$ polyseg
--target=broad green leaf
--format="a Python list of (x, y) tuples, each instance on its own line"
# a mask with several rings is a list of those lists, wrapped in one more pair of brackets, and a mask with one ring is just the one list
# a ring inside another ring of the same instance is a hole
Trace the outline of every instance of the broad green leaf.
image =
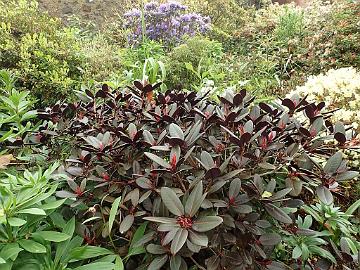
[(237, 178), (232, 181), (231, 181), (229, 189), (229, 198), (234, 198), (239, 194), (241, 187), (241, 180)]
[(210, 230), (216, 227), (222, 223), (223, 221), (224, 220), (220, 217), (216, 216), (204, 216), (206, 217), (201, 217), (194, 222), (192, 226), (192, 228), (196, 231), (201, 232), (205, 232)]
[(266, 210), (271, 216), (277, 220), (286, 224), (290, 224), (292, 223), (292, 219), (281, 209), (273, 204), (265, 204), (265, 208)]
[(210, 169), (215, 167), (215, 163), (214, 163), (213, 159), (209, 153), (205, 151), (202, 151), (201, 156), (201, 161), (206, 170), (210, 170)]
[(191, 241), (193, 243), (197, 245), (207, 247), (208, 245), (208, 238), (206, 234), (203, 234), (192, 231), (189, 231), (189, 238)]
[(323, 186), (318, 186), (316, 190), (317, 195), (322, 203), (329, 205), (333, 203), (333, 197), (331, 193), (327, 188)]
[(124, 265), (122, 260), (120, 256), (116, 256), (115, 262), (115, 266), (114, 270), (124, 270)]
[(179, 270), (181, 265), (181, 257), (177, 255), (176, 256), (172, 256), (170, 260), (170, 270)]
[(66, 200), (67, 199), (61, 199), (63, 200), (58, 200), (54, 201), (44, 204), (39, 207), (40, 208), (44, 210), (49, 210), (56, 209), (62, 205)]
[[(167, 245), (168, 244), (173, 240), (175, 236), (179, 229), (180, 230), (181, 230), (180, 226), (173, 225), (168, 231), (168, 232), (164, 238), (163, 237), (162, 243), (163, 245)], [(159, 228), (161, 226), (167, 225), (168, 224), (163, 224), (158, 227)], [(158, 231), (162, 231), (160, 230), (158, 229)]]
[(18, 241), (19, 245), (27, 251), (31, 253), (46, 253), (46, 247), (41, 244), (32, 240), (27, 240), (23, 239)]
[(182, 248), (186, 241), (188, 236), (188, 231), (185, 229), (179, 229), (176, 233), (171, 243), (171, 253), (174, 255)]
[(92, 263), (81, 266), (74, 269), (75, 270), (110, 270), (114, 269), (114, 264), (109, 262), (94, 262), (96, 263)]
[(186, 242), (187, 248), (191, 251), (195, 253), (199, 253), (201, 249), (201, 246), (197, 245), (193, 243), (188, 239)]
[(122, 234), (130, 229), (134, 221), (134, 215), (130, 214), (126, 216), (122, 221), (120, 225), (120, 228), (119, 229)]
[(201, 180), (194, 188), (190, 194), (186, 202), (185, 207), (185, 213), (191, 217), (192, 217), (196, 214), (200, 207), (204, 199), (203, 194), (203, 185)]
[(297, 259), (302, 255), (302, 251), (300, 247), (298, 246), (297, 246), (293, 249), (292, 253), (292, 257), (293, 259)]
[(121, 197), (119, 197), (115, 199), (112, 205), (110, 212), (108, 226), (109, 224), (109, 233), (111, 233), (112, 228), (115, 218), (117, 212), (121, 199)]
[(0, 259), (0, 264), (5, 264), (6, 262), (1, 256)]
[(290, 193), (291, 196), (297, 196), (301, 193), (303, 184), (303, 180), (302, 182), (299, 178), (291, 177), (293, 178), (286, 178), (285, 181), (286, 187), (290, 188), (292, 189)]
[(38, 231), (32, 234), (34, 236), (38, 235), (45, 239), (45, 240), (53, 242), (62, 242), (72, 237), (64, 233), (53, 231)]
[(166, 263), (168, 259), (168, 255), (163, 255), (165, 256), (157, 257), (150, 263), (150, 264), (147, 269), (148, 270), (157, 270), (161, 269), (162, 266)]
[(342, 153), (339, 151), (329, 158), (325, 166), (324, 167), (324, 172), (328, 174), (332, 174), (335, 173), (341, 164), (342, 160)]
[(1, 249), (0, 253), (0, 257), (1, 257), (6, 260), (10, 259), (10, 257), (13, 261), (23, 249), (19, 247), (18, 243), (8, 243)]
[(275, 193), (271, 198), (273, 200), (277, 200), (281, 199), (286, 196), (286, 195), (292, 191), (292, 188), (285, 188)]
[(154, 162), (165, 168), (170, 169), (171, 169), (171, 165), (163, 159), (159, 157), (158, 156), (148, 152), (143, 153), (150, 159)]
[(167, 187), (162, 187), (160, 191), (160, 194), (163, 202), (170, 212), (177, 216), (181, 216), (185, 214), (184, 209), (184, 207), (174, 191), (171, 189)]
[(23, 214), (40, 215), (46, 216), (46, 212), (42, 209), (38, 208), (29, 208), (27, 209), (20, 210), (16, 213)]
[(179, 139), (184, 140), (184, 134), (181, 128), (177, 125), (173, 123), (171, 125), (170, 123), (169, 130), (170, 136), (176, 138), (181, 138)]
[(342, 173), (341, 173), (337, 175), (336, 180), (339, 181), (345, 181), (352, 180), (354, 178), (359, 176), (359, 172), (355, 171), (347, 171)]
[(272, 246), (276, 245), (281, 242), (281, 236), (279, 234), (275, 233), (266, 233), (262, 235), (261, 235), (259, 239), (260, 243), (265, 246)]
[(163, 246), (154, 244), (148, 244), (146, 248), (147, 252), (152, 253), (150, 254), (161, 255), (166, 253), (166, 251)]
[(93, 258), (100, 256), (102, 256), (112, 254), (112, 252), (104, 248), (95, 246), (82, 246), (73, 249), (69, 251), (70, 253), (70, 258), (76, 260), (81, 260)]
[(151, 145), (155, 145), (156, 143), (156, 142), (152, 135), (148, 130), (144, 130), (143, 133), (144, 140)]
[(10, 226), (15, 227), (19, 227), (27, 223), (27, 221), (19, 218), (13, 217), (8, 219), (8, 224), (9, 222)]
[(301, 243), (302, 258), (305, 262), (308, 259), (310, 254), (308, 246), (304, 243)]

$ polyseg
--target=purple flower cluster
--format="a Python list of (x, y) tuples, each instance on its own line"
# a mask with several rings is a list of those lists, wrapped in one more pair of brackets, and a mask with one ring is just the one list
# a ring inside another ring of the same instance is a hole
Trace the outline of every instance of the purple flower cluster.
[[(193, 36), (197, 34), (203, 34), (210, 29), (210, 18), (202, 16), (196, 13), (186, 13), (187, 7), (177, 2), (169, 2), (161, 4), (154, 2), (150, 2), (144, 5), (144, 12), (145, 32), (146, 38), (153, 40), (160, 41), (168, 45), (175, 45), (181, 42), (182, 38), (185, 36)], [(124, 14), (125, 20), (125, 26), (129, 31), (128, 40), (130, 44), (135, 45), (141, 42), (143, 37), (142, 32), (142, 13), (139, 9), (134, 9)]]

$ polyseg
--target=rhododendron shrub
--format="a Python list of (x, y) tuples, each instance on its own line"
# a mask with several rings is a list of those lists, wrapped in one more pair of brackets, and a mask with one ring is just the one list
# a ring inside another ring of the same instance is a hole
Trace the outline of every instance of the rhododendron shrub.
[[(285, 239), (294, 234), (298, 238), (314, 231), (298, 229), (295, 222), (306, 190), (306, 198), (313, 198), (312, 191), (323, 197), (339, 188), (342, 182), (355, 177), (358, 173), (349, 171), (337, 148), (346, 146), (347, 139), (340, 123), (333, 125), (323, 111), (323, 104), (310, 103), (298, 97), (282, 100), (281, 104), (254, 103), (254, 98), (244, 91), (237, 93), (229, 92), (216, 103), (196, 92), (169, 91), (165, 93), (153, 94), (159, 85), (144, 85), (138, 81), (128, 90), (111, 90), (106, 84), (95, 93), (86, 90), (81, 102), (70, 104), (59, 104), (39, 114), (48, 121), (41, 133), (42, 141), (51, 148), (53, 140), (66, 142), (74, 148), (71, 157), (64, 163), (63, 170), (69, 177), (67, 185), (57, 192), (57, 196), (73, 200), (71, 206), (82, 223), (77, 226), (89, 244), (100, 245), (115, 249), (117, 253), (125, 257), (126, 269), (185, 269), (196, 265), (208, 269), (300, 269), (297, 256), (285, 263), (276, 261), (273, 251), (278, 244), (286, 245)], [(331, 246), (325, 239), (316, 243), (316, 256), (299, 264), (314, 266), (314, 262), (326, 260), (331, 264), (335, 264)], [(326, 145), (323, 140), (335, 137), (338, 143)], [(300, 120), (296, 117), (297, 113), (305, 111), (306, 119)]]
[(187, 7), (177, 2), (169, 2), (161, 4), (155, 2), (151, 2), (144, 5), (144, 10), (134, 9), (124, 14), (125, 20), (125, 28), (129, 30), (128, 41), (132, 46), (140, 43), (143, 37), (143, 33), (147, 39), (163, 42), (168, 45), (177, 45), (185, 36), (190, 37), (199, 34), (203, 34), (210, 29), (210, 19), (199, 14), (195, 13), (186, 13)]

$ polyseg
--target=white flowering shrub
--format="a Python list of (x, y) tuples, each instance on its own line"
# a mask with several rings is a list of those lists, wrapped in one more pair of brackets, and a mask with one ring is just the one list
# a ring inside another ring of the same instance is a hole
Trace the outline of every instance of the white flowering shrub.
[(352, 126), (360, 132), (360, 73), (353, 67), (348, 68), (332, 69), (327, 72), (327, 73), (309, 77), (303, 86), (298, 86), (290, 95), (296, 93), (302, 96), (308, 95), (308, 99), (320, 102), (324, 101), (329, 109), (340, 109), (334, 113), (333, 121), (342, 121)]

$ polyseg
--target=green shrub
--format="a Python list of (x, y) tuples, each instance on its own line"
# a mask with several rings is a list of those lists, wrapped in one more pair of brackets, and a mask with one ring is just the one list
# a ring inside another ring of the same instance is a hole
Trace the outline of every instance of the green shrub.
[(239, 28), (243, 26), (246, 22), (246, 10), (235, 0), (213, 0), (203, 1), (185, 0), (184, 3), (189, 6), (189, 8), (196, 12), (206, 15), (210, 17), (213, 28), (221, 31), (225, 33), (230, 33)]
[(41, 103), (48, 104), (53, 104), (57, 101), (66, 99), (72, 95), (73, 88), (77, 86), (81, 80), (81, 65), (84, 65), (81, 56), (76, 53), (80, 50), (80, 45), (76, 40), (72, 31), (66, 32), (57, 32), (55, 36), (51, 37), (45, 33), (33, 34), (27, 34), (23, 36), (19, 44), (19, 61), (17, 64), (18, 71), (21, 78), (22, 86), (31, 90), (31, 94), (37, 98)]
[(83, 82), (92, 79), (101, 81), (110, 78), (114, 70), (120, 69), (120, 64), (117, 46), (108, 43), (106, 38), (102, 34), (90, 33), (74, 27), (64, 27), (59, 20), (51, 17), (46, 13), (40, 11), (36, 1), (0, 1), (1, 12), (0, 19), (0, 66), (14, 70), (18, 76), (18, 86), (25, 88), (38, 100), (38, 104), (53, 104), (60, 100), (70, 99), (74, 98), (74, 90), (79, 89)]
[(280, 95), (293, 89), (298, 85), (303, 83), (309, 74), (315, 75), (333, 68), (352, 66), (359, 66), (360, 60), (359, 56), (360, 32), (358, 25), (358, 20), (360, 12), (360, 2), (337, 1), (331, 4), (315, 2), (303, 8), (290, 5), (280, 6), (274, 5), (258, 10), (247, 10), (247, 24), (232, 32), (230, 36), (219, 35), (220, 40), (225, 39), (226, 44), (224, 48), (232, 54), (238, 55), (234, 62), (245, 63), (246, 67), (237, 73), (238, 80), (249, 80), (246, 89), (268, 95)]
[(223, 51), (221, 43), (202, 37), (196, 37), (188, 39), (184, 44), (174, 48), (168, 55), (166, 60), (167, 64), (167, 70), (169, 70), (167, 85), (174, 87), (180, 86), (188, 89), (194, 85), (200, 85), (203, 79), (207, 78), (216, 80), (222, 78), (222, 72), (219, 68), (219, 64), (223, 56)]
[(31, 109), (35, 102), (29, 98), (29, 91), (18, 91), (14, 89), (15, 77), (11, 72), (4, 70), (0, 70), (0, 143), (17, 141), (22, 143), (22, 140), (26, 133), (33, 130), (35, 125), (31, 122), (37, 116), (37, 112)]

